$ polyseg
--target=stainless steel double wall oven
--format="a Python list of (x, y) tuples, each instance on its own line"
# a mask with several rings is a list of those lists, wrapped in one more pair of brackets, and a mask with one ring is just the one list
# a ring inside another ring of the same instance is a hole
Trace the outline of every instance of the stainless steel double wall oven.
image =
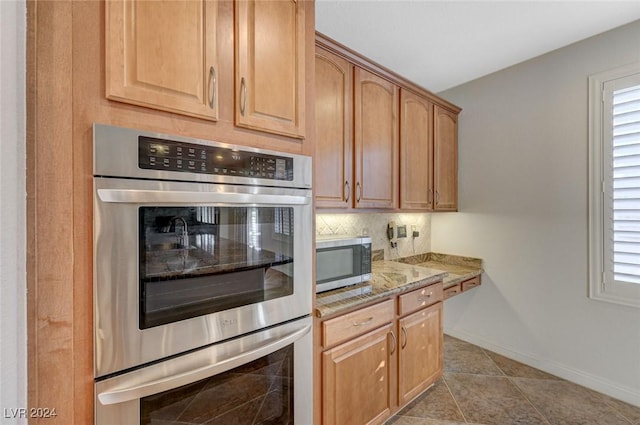
[(295, 423), (312, 423), (312, 342), (311, 337), (313, 229), (310, 158), (195, 139), (94, 124), (94, 295), (96, 424), (244, 423), (251, 424)]

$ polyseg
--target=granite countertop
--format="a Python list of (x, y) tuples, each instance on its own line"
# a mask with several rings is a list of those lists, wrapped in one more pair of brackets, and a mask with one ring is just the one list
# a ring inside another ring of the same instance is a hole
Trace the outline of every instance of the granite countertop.
[(447, 272), (447, 276), (443, 279), (443, 285), (445, 289), (466, 280), (483, 274), (482, 260), (477, 258), (457, 256), (437, 253), (429, 253), (420, 256), (416, 256), (399, 260), (409, 264), (413, 264), (424, 267), (442, 270)]
[[(373, 261), (372, 266), (372, 280), (367, 283), (325, 292), (317, 295), (316, 302), (316, 316), (325, 317), (348, 310), (359, 305), (368, 303), (440, 281), (448, 274), (444, 271), (427, 267), (391, 261)], [(370, 287), (370, 293), (365, 291), (368, 283)]]
[(317, 317), (322, 318), (346, 311), (371, 302), (408, 291), (420, 287), (435, 283), (442, 280), (444, 288), (452, 286), (466, 280), (482, 274), (482, 260), (476, 258), (455, 256), (436, 253), (428, 253), (391, 261), (385, 260), (373, 261), (372, 266), (372, 280), (361, 284), (317, 294), (315, 312)]

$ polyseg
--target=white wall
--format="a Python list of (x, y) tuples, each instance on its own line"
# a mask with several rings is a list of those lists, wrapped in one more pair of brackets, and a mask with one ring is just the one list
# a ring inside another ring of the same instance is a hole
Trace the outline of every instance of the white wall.
[(25, 233), (26, 211), (25, 137), (26, 113), (25, 99), (26, 45), (26, 1), (0, 1), (0, 108), (0, 221), (2, 225), (0, 233), (0, 408), (2, 412), (2, 424), (26, 423), (26, 420), (13, 419), (10, 409), (26, 408), (27, 403), (26, 383), (27, 379), (26, 366), (26, 244)]
[(640, 309), (590, 300), (587, 296), (587, 180), (588, 136), (587, 77), (591, 74), (640, 60), (640, 20), (627, 25), (444, 92), (442, 96), (463, 108), (459, 130), (459, 185), (460, 213), (432, 215), (432, 250), (484, 258), (486, 272), (481, 288), (447, 301), (445, 309), (445, 332), (640, 406)]

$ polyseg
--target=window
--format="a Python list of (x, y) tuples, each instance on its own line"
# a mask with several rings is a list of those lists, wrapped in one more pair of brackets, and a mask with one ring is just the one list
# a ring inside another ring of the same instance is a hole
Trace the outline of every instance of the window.
[(589, 103), (590, 107), (589, 126), (590, 159), (589, 164), (590, 179), (589, 200), (589, 247), (590, 275), (589, 292), (591, 298), (633, 306), (640, 307), (640, 63), (590, 76), (589, 81)]

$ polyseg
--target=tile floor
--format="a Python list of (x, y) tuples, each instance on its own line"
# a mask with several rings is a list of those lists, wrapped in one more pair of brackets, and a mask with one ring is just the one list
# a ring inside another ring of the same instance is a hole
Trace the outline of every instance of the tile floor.
[(483, 425), (615, 425), (640, 425), (640, 408), (630, 405), (527, 366), (458, 339), (445, 335), (444, 376), (429, 390), (387, 421), (387, 425), (460, 425), (464, 424)]

